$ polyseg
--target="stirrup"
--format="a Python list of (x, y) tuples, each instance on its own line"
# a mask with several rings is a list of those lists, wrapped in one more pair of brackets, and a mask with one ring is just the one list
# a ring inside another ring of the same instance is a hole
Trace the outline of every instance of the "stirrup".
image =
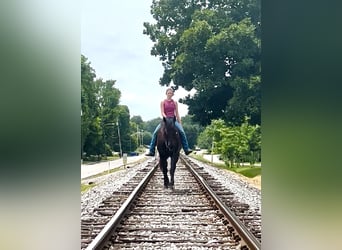
[(185, 151), (185, 154), (188, 155), (193, 152), (192, 150), (189, 150)]
[(151, 152), (150, 152), (146, 154), (144, 155), (146, 156), (155, 156), (155, 154)]

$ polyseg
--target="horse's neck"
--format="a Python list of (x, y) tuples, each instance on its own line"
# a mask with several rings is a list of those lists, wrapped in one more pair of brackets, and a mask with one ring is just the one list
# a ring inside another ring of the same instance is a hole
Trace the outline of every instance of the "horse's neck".
[(177, 130), (174, 124), (169, 121), (169, 123), (165, 123), (165, 130), (166, 134), (174, 134)]
[(176, 131), (174, 130), (176, 129), (173, 124), (169, 121), (165, 121), (163, 128), (163, 133), (165, 137), (165, 140), (171, 140), (173, 136), (174, 136)]

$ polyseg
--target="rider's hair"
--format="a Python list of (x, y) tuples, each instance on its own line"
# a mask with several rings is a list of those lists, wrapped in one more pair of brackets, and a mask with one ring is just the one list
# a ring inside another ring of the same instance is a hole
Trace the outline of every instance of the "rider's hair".
[(171, 86), (170, 88), (167, 88), (165, 93), (167, 94), (167, 93), (170, 89), (174, 94), (174, 90)]

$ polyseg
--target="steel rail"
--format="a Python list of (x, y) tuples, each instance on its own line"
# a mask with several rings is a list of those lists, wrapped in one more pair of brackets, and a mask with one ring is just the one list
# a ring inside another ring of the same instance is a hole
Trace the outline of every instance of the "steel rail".
[(235, 215), (222, 201), (216, 194), (208, 184), (204, 178), (198, 174), (185, 157), (181, 156), (180, 158), (186, 163), (185, 165), (199, 182), (206, 190), (210, 195), (217, 206), (221, 211), (229, 220), (235, 229), (243, 239), (249, 249), (254, 250), (260, 250), (261, 248), (261, 244), (260, 242)]
[(86, 250), (95, 250), (102, 249), (108, 240), (110, 239), (111, 235), (115, 230), (124, 216), (129, 210), (136, 198), (141, 192), (152, 177), (157, 169), (159, 164), (158, 163), (154, 165), (154, 166), (143, 179), (136, 187), (123, 204), (110, 220), (95, 238), (87, 247)]

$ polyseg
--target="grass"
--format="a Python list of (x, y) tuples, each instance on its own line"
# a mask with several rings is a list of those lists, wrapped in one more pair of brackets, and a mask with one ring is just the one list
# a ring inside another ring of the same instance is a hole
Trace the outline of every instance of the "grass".
[(94, 183), (90, 184), (81, 184), (81, 193), (83, 193), (92, 188), (97, 185), (95, 184), (97, 183)]
[(255, 166), (247, 167), (249, 166), (237, 167), (229, 167), (222, 163), (212, 163), (212, 162), (207, 160), (201, 156), (197, 155), (190, 155), (194, 158), (209, 165), (222, 169), (226, 169), (226, 170), (241, 174), (242, 175), (249, 178), (252, 178), (256, 176), (261, 175), (261, 167)]
[(252, 178), (256, 176), (261, 175), (261, 167), (240, 167), (236, 168), (231, 168), (227, 169), (243, 175), (249, 178)]
[(119, 159), (121, 158), (118, 156), (107, 156), (106, 159), (102, 159), (99, 161), (89, 161), (83, 160), (83, 164), (89, 165), (96, 164), (101, 162), (105, 162)]
[[(101, 173), (95, 175), (82, 179), (82, 181), (89, 179), (100, 177), (108, 174), (122, 170), (121, 166), (120, 168), (116, 168), (112, 169), (109, 171), (105, 171)], [(87, 190), (92, 188), (96, 186), (98, 184), (94, 182), (94, 183), (89, 184), (81, 183), (81, 193), (83, 193), (87, 191)]]

